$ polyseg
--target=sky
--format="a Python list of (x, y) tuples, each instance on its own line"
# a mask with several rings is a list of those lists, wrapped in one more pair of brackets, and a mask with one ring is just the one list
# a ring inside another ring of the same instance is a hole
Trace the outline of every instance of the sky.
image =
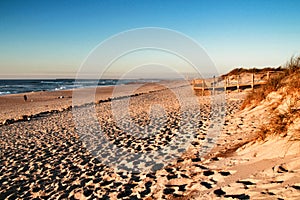
[[(159, 27), (174, 30), (186, 35), (196, 41), (206, 52), (214, 63), (219, 73), (225, 73), (236, 67), (257, 67), (272, 66), (276, 67), (284, 64), (291, 56), (299, 54), (300, 46), (300, 1), (254, 0), (249, 1), (243, 0), (180, 1), (140, 0), (111, 0), (107, 1), (95, 0), (80, 1), (76, 0), (19, 0), (0, 0), (0, 78), (51, 78), (74, 77), (87, 57), (95, 47), (108, 38), (121, 32), (133, 29), (147, 27)], [(127, 68), (123, 63), (113, 69), (115, 74)]]

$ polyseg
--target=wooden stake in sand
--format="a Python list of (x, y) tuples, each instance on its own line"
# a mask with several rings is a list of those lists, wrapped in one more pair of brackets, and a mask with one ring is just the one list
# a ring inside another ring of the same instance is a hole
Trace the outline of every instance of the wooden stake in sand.
[(237, 90), (239, 93), (239, 75), (237, 75)]
[(205, 88), (204, 89), (205, 85), (205, 82), (203, 78), (202, 81), (202, 96), (204, 96), (204, 92)]
[(254, 73), (252, 73), (252, 78), (251, 87), (253, 91), (254, 89)]
[(213, 95), (215, 95), (215, 76), (213, 76)]
[(226, 93), (227, 90), (227, 77), (225, 77), (224, 80), (224, 89)]

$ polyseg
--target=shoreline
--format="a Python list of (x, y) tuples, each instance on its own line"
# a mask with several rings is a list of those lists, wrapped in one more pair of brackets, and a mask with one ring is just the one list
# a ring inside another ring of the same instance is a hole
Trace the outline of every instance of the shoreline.
[[(132, 79), (103, 79), (103, 81), (114, 81), (115, 84), (91, 85), (83, 85), (76, 87), (73, 85), (76, 83), (77, 79), (0, 79), (0, 83), (2, 84), (1, 81), (20, 81), (18, 82), (27, 81), (39, 81), (44, 82), (48, 84), (47, 81), (53, 81), (49, 83), (51, 84), (55, 84), (57, 82), (54, 82), (54, 81), (65, 80), (70, 80), (74, 82), (71, 84), (65, 83), (65, 85), (56, 85), (61, 87), (57, 88), (57, 87), (51, 89), (49, 88), (46, 89), (40, 88), (40, 90), (34, 89), (36, 90), (31, 91), (15, 92), (8, 91), (2, 92), (0, 92), (0, 97), (2, 96), (15, 95), (24, 94), (28, 94), (38, 92), (55, 92), (72, 90), (81, 89), (85, 89), (99, 87), (111, 87), (123, 85), (139, 84), (156, 83), (167, 81), (179, 81), (177, 80), (149, 80), (151, 79), (147, 80)], [(102, 81), (102, 79), (99, 80), (95, 79), (81, 79), (77, 80), (80, 82), (77, 83), (81, 83), (80, 81), (85, 81), (89, 82), (98, 81)], [(121, 81), (120, 83), (117, 82)], [(36, 84), (38, 83), (33, 83)]]
[[(130, 95), (139, 95), (160, 90), (165, 89), (164, 84), (169, 85), (174, 84), (174, 87), (179, 87), (186, 84), (185, 82), (175, 81), (160, 81), (162, 82), (148, 83), (132, 83), (110, 86), (104, 86), (81, 88), (66, 90), (48, 91), (30, 92), (14, 94), (9, 94), (0, 96), (0, 125), (9, 124), (13, 123), (17, 121), (27, 121), (33, 118), (39, 117), (40, 114), (44, 115), (45, 114), (53, 112), (61, 112), (65, 110), (72, 109), (73, 105), (73, 92), (75, 91), (83, 94), (87, 93), (89, 94), (95, 91), (95, 97), (93, 101), (85, 100), (77, 106), (82, 106), (86, 104), (93, 103), (99, 103), (112, 100), (112, 98), (117, 97), (126, 97), (127, 94), (130, 93)], [(114, 94), (115, 87), (122, 91), (126, 94)], [(136, 89), (136, 86), (140, 86), (136, 90), (132, 92), (132, 88)], [(28, 96), (27, 97), (27, 101), (24, 100), (24, 95)]]

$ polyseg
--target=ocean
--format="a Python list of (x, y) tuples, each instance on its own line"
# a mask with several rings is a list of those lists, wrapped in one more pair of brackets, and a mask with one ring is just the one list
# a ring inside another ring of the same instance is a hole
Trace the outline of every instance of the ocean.
[(0, 80), (0, 96), (9, 94), (13, 94), (29, 92), (44, 91), (48, 91), (65, 90), (69, 89), (80, 88), (100, 86), (111, 86), (115, 85), (126, 84), (134, 82), (157, 82), (160, 80), (148, 80), (132, 79), (128, 80), (108, 79), (92, 80), (90, 79), (86, 80), (64, 79), (52, 79), (36, 80), (38, 79), (27, 80), (21, 79), (23, 80), (8, 79), (10, 80)]

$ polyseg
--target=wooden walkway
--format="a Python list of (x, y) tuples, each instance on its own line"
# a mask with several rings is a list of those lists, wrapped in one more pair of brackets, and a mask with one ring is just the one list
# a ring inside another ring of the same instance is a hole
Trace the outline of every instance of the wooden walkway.
[[(203, 96), (208, 94), (209, 95), (213, 95), (219, 92), (225, 91), (233, 91), (237, 90), (238, 91), (246, 89), (251, 88), (252, 90), (261, 86), (267, 84), (267, 83), (271, 76), (271, 74), (277, 74), (283, 73), (279, 71), (275, 72), (273, 71), (269, 71), (263, 74), (259, 73), (255, 74), (254, 73), (249, 75), (251, 75), (251, 81), (248, 81), (248, 83), (243, 83), (243, 80), (240, 80), (240, 75), (236, 75), (234, 83), (230, 82), (229, 77), (225, 77), (224, 79), (220, 81), (216, 81), (215, 77), (209, 81), (208, 81), (204, 79), (197, 79), (193, 80), (193, 88), (195, 92), (196, 95), (201, 95)], [(268, 80), (259, 79), (255, 79), (255, 75), (256, 76), (259, 75), (262, 77), (266, 76), (267, 78), (266, 79)]]

